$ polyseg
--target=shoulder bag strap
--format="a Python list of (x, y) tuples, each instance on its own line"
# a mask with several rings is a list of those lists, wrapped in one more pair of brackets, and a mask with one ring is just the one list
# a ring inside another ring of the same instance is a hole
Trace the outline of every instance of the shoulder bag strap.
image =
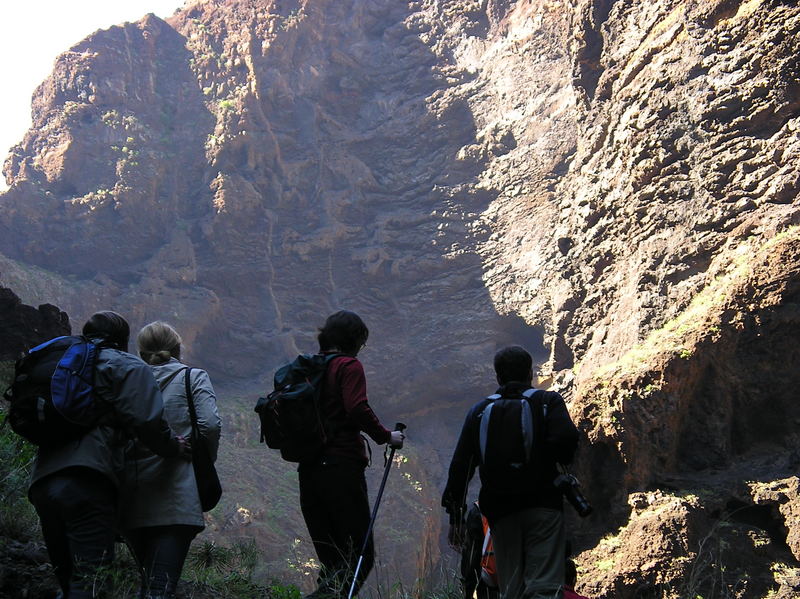
[(189, 369), (187, 367), (179, 368), (171, 374), (159, 384), (159, 389), (163, 392), (164, 390), (174, 378), (184, 370)]
[(196, 441), (199, 437), (199, 432), (197, 422), (197, 417), (191, 389), (190, 376), (191, 368), (187, 367), (185, 370), (185, 389), (192, 427), (192, 442)]

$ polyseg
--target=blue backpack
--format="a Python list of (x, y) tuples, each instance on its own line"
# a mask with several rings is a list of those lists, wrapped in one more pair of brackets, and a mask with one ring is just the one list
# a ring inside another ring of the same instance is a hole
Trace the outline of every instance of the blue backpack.
[(52, 447), (61, 445), (79, 438), (96, 426), (99, 416), (93, 393), (95, 361), (99, 350), (97, 345), (85, 337), (73, 336), (61, 336), (53, 339), (31, 349), (16, 362), (13, 382), (3, 395), (10, 402), (7, 421), (14, 431), (35, 445)]

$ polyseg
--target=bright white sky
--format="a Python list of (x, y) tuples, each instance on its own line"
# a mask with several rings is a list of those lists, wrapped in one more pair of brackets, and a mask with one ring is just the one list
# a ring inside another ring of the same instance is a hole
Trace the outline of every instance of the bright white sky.
[[(0, 76), (3, 84), (0, 93), (0, 166), (4, 161), (10, 148), (20, 141), (31, 124), (30, 115), (31, 96), (36, 87), (48, 76), (58, 55), (98, 29), (104, 29), (128, 21), (136, 21), (151, 12), (162, 18), (168, 17), (184, 4), (184, 0), (14, 0), (2, 2), (0, 9)], [(6, 189), (5, 177), (0, 176), (0, 191)]]

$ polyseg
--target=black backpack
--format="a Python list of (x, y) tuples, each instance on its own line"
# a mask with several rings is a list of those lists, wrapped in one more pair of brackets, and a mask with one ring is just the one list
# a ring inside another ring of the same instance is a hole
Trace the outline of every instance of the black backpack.
[(14, 431), (35, 445), (52, 447), (61, 445), (79, 438), (96, 426), (99, 414), (93, 391), (95, 361), (99, 350), (97, 345), (85, 337), (73, 336), (61, 336), (53, 339), (31, 349), (16, 362), (13, 382), (2, 397), (10, 402), (7, 421)]
[(500, 490), (512, 491), (524, 481), (530, 480), (531, 475), (540, 465), (540, 458), (544, 437), (544, 423), (547, 411), (547, 403), (543, 399), (544, 391), (529, 389), (519, 398), (505, 398), (499, 395), (488, 396), (488, 403), (480, 414), (479, 427), (480, 469), (482, 482)]
[(320, 398), (325, 372), (330, 361), (341, 354), (304, 354), (298, 356), (294, 361), (279, 368), (274, 376), (274, 390), (265, 398), (259, 398), (254, 410), (259, 414), (261, 426), (261, 442), (266, 442), (268, 447), (280, 450), (282, 459), (292, 462), (308, 462), (319, 458), (329, 436), (329, 431), (320, 407)]

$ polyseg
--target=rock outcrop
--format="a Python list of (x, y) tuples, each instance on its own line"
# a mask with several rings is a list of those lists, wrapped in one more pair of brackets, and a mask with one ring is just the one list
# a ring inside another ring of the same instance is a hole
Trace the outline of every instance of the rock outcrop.
[[(378, 413), (406, 421), (419, 448), (406, 482), (420, 510), (414, 528), (426, 530), (425, 559), (437, 560), (436, 494), (462, 416), (472, 400), (492, 390), (491, 355), (498, 346), (517, 341), (533, 350), (545, 376), (565, 395), (586, 440), (576, 467), (599, 514), (575, 526), (583, 578), (597, 598), (675, 594), (702, 554), (698, 544), (731, 520), (737, 533), (724, 538), (753, 548), (749, 591), (791, 592), (797, 533), (797, 371), (800, 150), (800, 7), (781, 0), (418, 0), (402, 3), (386, 0), (191, 0), (166, 23), (154, 16), (96, 33), (63, 54), (34, 98), (34, 127), (4, 163), (10, 189), (0, 199), (0, 247), (4, 281), (31, 297), (53, 297), (77, 319), (109, 305), (128, 314), (134, 326), (162, 317), (178, 325), (195, 360), (242, 396), (267, 383), (274, 367), (298, 351), (314, 348), (314, 329), (329, 311), (345, 306), (362, 313), (373, 331), (364, 359)], [(254, 503), (231, 508), (219, 528), (228, 535), (266, 522)], [(250, 436), (243, 403), (228, 413), (240, 458)], [(594, 557), (608, 534), (618, 543), (613, 563)], [(633, 557), (650, 534), (665, 539)], [(772, 531), (770, 551), (759, 549), (764, 527)], [(782, 578), (768, 573), (777, 562), (788, 564)], [(750, 509), (766, 521), (735, 520)], [(754, 485), (729, 485), (739, 474)]]
[(50, 304), (44, 304), (36, 308), (23, 304), (17, 295), (10, 289), (0, 286), (0, 361), (13, 361), (20, 357), (24, 351), (54, 337), (71, 334), (71, 328), (69, 318), (65, 312)]

